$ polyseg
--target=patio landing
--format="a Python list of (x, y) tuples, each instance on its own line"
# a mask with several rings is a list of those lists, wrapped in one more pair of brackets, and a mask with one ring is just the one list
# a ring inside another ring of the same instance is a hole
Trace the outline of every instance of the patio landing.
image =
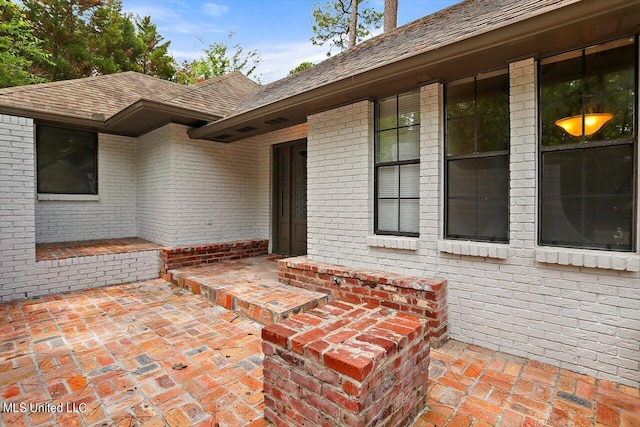
[(277, 262), (282, 256), (266, 255), (235, 260), (169, 270), (165, 278), (172, 283), (197, 294), (203, 295), (211, 302), (265, 325), (277, 323), (290, 315), (309, 310), (328, 302), (328, 294), (321, 293), (283, 284), (278, 281)]
[[(100, 288), (0, 304), (0, 397), (6, 403), (49, 402), (55, 404), (87, 403), (84, 412), (51, 413), (0, 412), (0, 425), (23, 426), (81, 425), (146, 426), (263, 426), (263, 379), (260, 325), (164, 281), (156, 280)], [(428, 409), (416, 422), (413, 427), (484, 427), (603, 426), (636, 427), (640, 425), (640, 390), (578, 374), (548, 365), (449, 340), (442, 348), (430, 352)]]

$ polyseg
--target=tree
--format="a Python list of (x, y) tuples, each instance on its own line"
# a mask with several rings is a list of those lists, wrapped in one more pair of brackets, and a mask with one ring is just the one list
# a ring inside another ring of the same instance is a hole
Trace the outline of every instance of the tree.
[(171, 41), (163, 42), (164, 38), (157, 32), (157, 27), (151, 21), (149, 15), (136, 20), (138, 36), (142, 44), (142, 51), (137, 59), (138, 69), (139, 72), (167, 80), (172, 79), (176, 72), (175, 60), (168, 53), (168, 49)]
[(44, 63), (49, 61), (47, 56), (43, 51), (40, 45), (40, 41), (34, 36), (33, 31), (22, 9), (12, 2), (5, 0), (0, 0), (0, 87), (5, 87), (35, 83), (45, 80), (34, 74), (33, 62), (36, 61)]
[(183, 84), (191, 84), (235, 71), (239, 71), (248, 77), (254, 74), (257, 67), (261, 61), (261, 57), (256, 50), (245, 52), (239, 43), (229, 47), (234, 34), (232, 31), (228, 36), (228, 43), (218, 41), (214, 42), (207, 47), (203, 49), (204, 56), (190, 62), (185, 61), (180, 67), (176, 75), (176, 81)]
[(52, 81), (129, 71), (138, 71), (166, 79), (173, 78), (175, 71), (175, 63), (167, 50), (169, 43), (162, 43), (162, 39), (149, 17), (135, 19), (131, 14), (123, 13), (122, 0), (23, 0), (26, 15), (33, 29), (34, 36), (41, 41), (43, 51), (56, 60), (48, 62), (43, 60), (33, 61), (33, 66), (38, 75)]
[(384, 11), (384, 24), (383, 31), (386, 33), (393, 30), (397, 27), (397, 18), (398, 0), (385, 0)]
[(311, 62), (307, 61), (301, 63), (293, 69), (289, 71), (289, 75), (292, 75), (304, 70), (308, 69), (314, 66), (315, 65)]
[(136, 29), (131, 15), (122, 13), (122, 0), (106, 0), (105, 4), (94, 9), (89, 20), (89, 42), (91, 57), (89, 61), (92, 65), (94, 74), (108, 74), (120, 72), (138, 70), (137, 60), (143, 53), (143, 43), (136, 33)]
[(362, 9), (357, 6), (365, 0), (331, 0), (321, 7), (316, 3), (312, 12), (315, 22), (312, 28), (315, 35), (310, 39), (314, 45), (322, 45), (329, 43), (330, 49), (327, 55), (329, 56), (333, 47), (344, 50), (354, 45), (370, 35), (370, 29), (380, 27), (384, 15), (371, 8)]
[(42, 48), (55, 61), (34, 60), (34, 65), (38, 70), (38, 74), (49, 80), (61, 80), (89, 76), (93, 70), (93, 65), (89, 45), (90, 32), (84, 15), (105, 3), (101, 0), (23, 0), (27, 17), (34, 29), (34, 34), (42, 43)]

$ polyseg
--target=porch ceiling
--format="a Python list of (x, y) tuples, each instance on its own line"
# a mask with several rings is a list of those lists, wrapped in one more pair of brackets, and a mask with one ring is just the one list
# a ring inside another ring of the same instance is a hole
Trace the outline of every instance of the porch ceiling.
[(432, 82), (450, 80), (489, 70), (506, 67), (513, 61), (530, 57), (538, 58), (583, 46), (637, 33), (640, 26), (640, 1), (626, 1), (614, 0), (607, 2), (587, 0), (482, 34), (417, 55), (384, 66), (376, 68), (303, 92), (268, 105), (193, 129), (189, 133), (190, 137), (228, 143), (305, 122), (308, 115), (331, 109), (360, 100), (379, 98), (410, 90)]

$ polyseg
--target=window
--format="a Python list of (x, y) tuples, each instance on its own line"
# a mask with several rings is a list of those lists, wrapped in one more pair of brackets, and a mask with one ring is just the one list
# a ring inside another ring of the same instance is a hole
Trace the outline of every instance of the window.
[(382, 234), (417, 236), (419, 229), (420, 123), (420, 93), (416, 91), (378, 100), (375, 105), (375, 209), (375, 233)]
[(509, 86), (507, 70), (454, 81), (447, 83), (445, 89), (446, 121), (445, 144), (445, 172), (446, 176), (445, 197), (445, 238), (501, 242), (508, 242), (509, 206)]
[(36, 132), (37, 170), (37, 181), (38, 193), (63, 194), (97, 194), (97, 134), (90, 132), (80, 131), (48, 126), (38, 125)]
[(626, 251), (633, 250), (635, 207), (636, 129), (636, 47), (634, 40), (629, 38), (540, 60), (540, 145), (540, 213), (539, 241), (541, 245)]

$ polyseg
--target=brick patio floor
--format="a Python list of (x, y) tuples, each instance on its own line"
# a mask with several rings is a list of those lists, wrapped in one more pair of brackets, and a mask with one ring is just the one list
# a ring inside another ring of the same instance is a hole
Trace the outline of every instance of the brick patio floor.
[(36, 259), (39, 261), (64, 259), (95, 255), (112, 254), (159, 249), (163, 246), (135, 237), (117, 239), (95, 240), (55, 243), (41, 243), (36, 245)]
[[(257, 426), (263, 425), (262, 414), (263, 409), (260, 326), (184, 290), (159, 279), (67, 294), (0, 304), (0, 394), (3, 403), (88, 404), (85, 413), (41, 413), (0, 412), (0, 425), (192, 426), (197, 425)], [(417, 422), (415, 426), (596, 426), (640, 426), (640, 391), (534, 362), (451, 340), (442, 348), (431, 353), (429, 409)]]

